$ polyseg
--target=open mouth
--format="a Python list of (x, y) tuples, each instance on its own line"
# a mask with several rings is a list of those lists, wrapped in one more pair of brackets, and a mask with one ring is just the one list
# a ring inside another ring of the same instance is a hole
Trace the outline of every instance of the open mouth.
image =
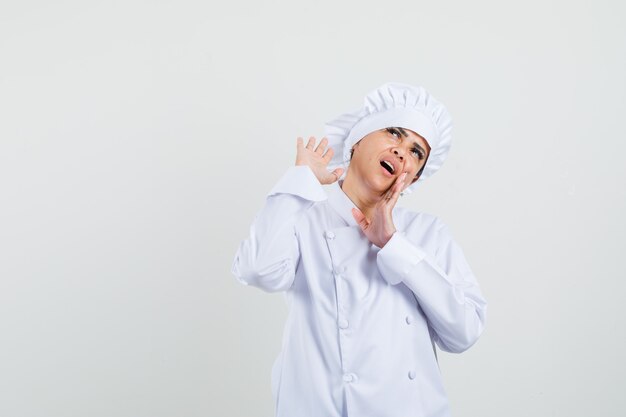
[(385, 160), (382, 160), (380, 163), (382, 167), (386, 169), (390, 174), (394, 174), (394, 172), (395, 170), (393, 165), (389, 162)]

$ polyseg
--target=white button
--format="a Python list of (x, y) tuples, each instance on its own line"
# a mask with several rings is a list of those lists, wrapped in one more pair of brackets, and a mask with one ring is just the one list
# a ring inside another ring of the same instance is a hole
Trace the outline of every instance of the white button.
[(355, 375), (347, 373), (343, 375), (343, 380), (346, 382), (353, 382), (355, 379)]
[(344, 279), (346, 278), (345, 274), (342, 274), (341, 272), (342, 270), (340, 269), (338, 270), (334, 270), (333, 272), (334, 276), (338, 279)]
[(406, 323), (409, 324), (412, 322), (412, 317), (411, 315), (407, 315), (405, 321), (406, 319)]
[(410, 379), (414, 379), (416, 376), (416, 374), (414, 370), (410, 370), (412, 371), (409, 371), (408, 376)]
[(341, 329), (345, 329), (348, 328), (349, 324), (348, 320), (347, 320), (344, 318), (340, 318), (338, 322), (338, 324)]
[(330, 231), (327, 231), (326, 233), (326, 237), (329, 239), (334, 239), (335, 237), (335, 236), (334, 232)]

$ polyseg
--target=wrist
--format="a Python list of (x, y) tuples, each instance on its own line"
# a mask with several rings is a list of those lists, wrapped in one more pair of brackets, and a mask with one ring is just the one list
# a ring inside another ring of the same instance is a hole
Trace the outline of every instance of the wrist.
[(395, 228), (391, 233), (387, 234), (383, 239), (381, 248), (385, 246), (393, 236), (396, 232)]

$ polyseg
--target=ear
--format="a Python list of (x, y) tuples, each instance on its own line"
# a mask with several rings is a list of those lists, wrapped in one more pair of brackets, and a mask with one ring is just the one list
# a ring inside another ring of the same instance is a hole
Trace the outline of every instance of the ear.
[(352, 146), (350, 153), (350, 159), (352, 159), (354, 153), (357, 147), (358, 143), (358, 142)]
[(351, 152), (351, 159), (352, 157), (354, 152), (358, 147), (360, 143), (361, 140), (357, 141), (352, 147), (351, 150), (350, 154)]

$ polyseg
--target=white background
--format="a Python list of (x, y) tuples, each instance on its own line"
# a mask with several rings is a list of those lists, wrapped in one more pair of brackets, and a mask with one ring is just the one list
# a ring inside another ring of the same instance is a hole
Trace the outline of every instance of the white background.
[(279, 350), (286, 309), (282, 296), (239, 285), (229, 271), (236, 249), (273, 184), (294, 161), (296, 137), (323, 136), (323, 123), (360, 106), (365, 94), (388, 80), (422, 85), (447, 106), (454, 120), (453, 147), (442, 169), (399, 204), (439, 215), (462, 247), (489, 304), (487, 327), (478, 343), (462, 355), (439, 353), (441, 366), (454, 417), (622, 416), (626, 405), (624, 282), (626, 145), (626, 31), (623, 1), (531, 1), (519, 2), (486, 1), (388, 2), (237, 2), (230, 6), (204, 1), (18, 1), (0, 3), (0, 415), (10, 417), (271, 416), (270, 367)]

